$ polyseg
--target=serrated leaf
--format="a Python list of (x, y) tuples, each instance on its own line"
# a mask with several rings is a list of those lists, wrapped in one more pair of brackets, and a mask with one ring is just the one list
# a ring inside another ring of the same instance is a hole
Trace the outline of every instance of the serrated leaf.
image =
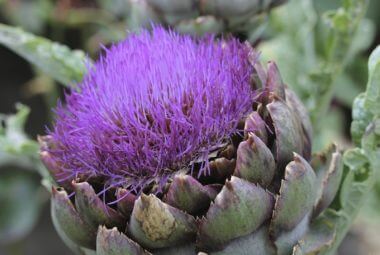
[(20, 153), (29, 155), (34, 153), (38, 151), (38, 147), (37, 143), (29, 139), (28, 138), (24, 131), (24, 126), (30, 111), (29, 107), (21, 104), (16, 104), (17, 113), (13, 115), (1, 115), (0, 120), (4, 122), (4, 127), (0, 127), (0, 140), (1, 150), (8, 153), (15, 154)]
[(28, 169), (33, 168), (34, 164), (33, 159), (37, 159), (38, 146), (37, 142), (28, 138), (24, 130), (24, 126), (27, 118), (30, 112), (30, 110), (26, 105), (16, 104), (17, 113), (12, 115), (0, 115), (0, 120), (3, 124), (0, 128), (0, 165), (16, 165)]
[(39, 181), (29, 170), (38, 170), (44, 175), (43, 167), (38, 158), (38, 145), (35, 141), (28, 138), (24, 131), (24, 126), (30, 111), (29, 107), (19, 104), (16, 106), (18, 113), (11, 115), (0, 115), (0, 168), (0, 198), (0, 243), (5, 242), (16, 241), (21, 238), (30, 231), (35, 224), (38, 217), (40, 207), (43, 201), (39, 195), (40, 189)]
[[(354, 80), (354, 86), (364, 78), (357, 74), (361, 72), (352, 66), (358, 62), (359, 54), (368, 48), (374, 37), (374, 27), (371, 21), (363, 19), (368, 2), (367, 0), (350, 1), (338, 9), (327, 13), (324, 20), (316, 8), (320, 1), (304, 0), (291, 0), (288, 4), (273, 11), (270, 25), (273, 38), (263, 42), (259, 46), (266, 61), (275, 59), (280, 68), (285, 83), (295, 90), (307, 107), (310, 113), (315, 133), (313, 148), (319, 150), (331, 142), (330, 136), (337, 137), (336, 133), (342, 133), (339, 125), (335, 125), (335, 122), (340, 122), (339, 118), (335, 121), (326, 122), (326, 114), (329, 110), (331, 99), (338, 95), (340, 100), (342, 98), (350, 105), (356, 94), (351, 94), (352, 89), (346, 81)], [(329, 8), (336, 8), (339, 4), (329, 5)], [(344, 72), (345, 67), (350, 67), (351, 71)]]
[(39, 151), (39, 147), (38, 143), (27, 136), (24, 130), (24, 126), (30, 111), (30, 110), (27, 106), (20, 104), (16, 104), (17, 113), (12, 115), (0, 114), (0, 122), (3, 122), (0, 126), (0, 166), (7, 165), (16, 166), (26, 170), (37, 170), (46, 180), (50, 180), (50, 176), (45, 168), (40, 161), (38, 153)]
[(372, 119), (373, 117), (372, 113), (366, 108), (365, 107), (365, 101), (366, 97), (364, 92), (358, 96), (357, 96), (353, 103), (352, 116), (353, 120), (351, 124), (351, 134), (352, 138), (356, 145), (360, 146), (362, 137), (368, 125)]
[(369, 80), (367, 86), (366, 98), (364, 106), (368, 109), (370, 110), (373, 115), (380, 115), (380, 46), (378, 46), (372, 53), (369, 59), (368, 67), (369, 71)]
[(0, 25), (0, 43), (13, 51), (38, 67), (47, 74), (56, 80), (67, 86), (72, 85), (73, 83), (81, 81), (82, 78), (86, 71), (86, 64), (90, 65), (91, 61), (87, 58), (83, 52), (79, 50), (70, 50), (67, 46), (56, 43), (44, 38), (36, 36), (21, 29), (1, 24)]
[(359, 148), (355, 148), (345, 152), (344, 157), (344, 164), (348, 166), (351, 169), (358, 169), (368, 164), (368, 160), (369, 161), (363, 150)]
[(339, 207), (335, 210), (327, 210), (323, 215), (332, 221), (336, 230), (336, 238), (332, 245), (325, 254), (334, 254), (338, 246), (347, 232), (358, 212), (366, 197), (370, 195), (374, 186), (377, 173), (380, 167), (380, 131), (380, 119), (378, 113), (378, 106), (380, 98), (380, 68), (377, 67), (380, 52), (378, 47), (371, 56), (369, 64), (369, 80), (366, 93), (358, 96), (353, 107), (353, 121), (351, 129), (356, 142), (360, 147), (345, 151), (344, 158), (346, 176), (340, 189), (339, 200)]
[(43, 185), (46, 186), (49, 192), (51, 189), (51, 185), (54, 181), (45, 167), (42, 163), (39, 156), (39, 146), (37, 141), (29, 138), (25, 132), (24, 126), (29, 115), (30, 111), (29, 107), (21, 104), (16, 104), (17, 113), (12, 115), (0, 114), (0, 122), (2, 123), (0, 126), (0, 166), (16, 166), (25, 170), (36, 171), (44, 178)]
[[(334, 254), (340, 243), (343, 239), (350, 227), (354, 219), (357, 215), (360, 209), (364, 202), (366, 197), (371, 190), (373, 186), (373, 171), (370, 170), (370, 168), (365, 169), (361, 169), (349, 170), (346, 168), (349, 172), (345, 178), (342, 188), (340, 196), (340, 200), (342, 207), (338, 210), (327, 209), (323, 215), (325, 217), (332, 223), (333, 223), (336, 230), (336, 236), (334, 241), (329, 249), (324, 254)], [(355, 172), (362, 172), (359, 170), (368, 170), (367, 175), (365, 179), (357, 179)]]

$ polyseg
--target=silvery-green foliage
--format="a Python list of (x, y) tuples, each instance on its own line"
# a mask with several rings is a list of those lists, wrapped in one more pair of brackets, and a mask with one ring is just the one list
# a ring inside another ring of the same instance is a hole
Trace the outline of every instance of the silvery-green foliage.
[(341, 7), (335, 10), (322, 13), (315, 8), (316, 2), (309, 0), (292, 0), (287, 4), (274, 10), (270, 18), (270, 29), (266, 32), (270, 39), (263, 42), (259, 47), (265, 59), (276, 59), (283, 73), (284, 81), (296, 91), (309, 109), (317, 138), (313, 148), (318, 150), (324, 147), (333, 139), (342, 139), (344, 116), (337, 110), (329, 111), (329, 116), (325, 114), (329, 108), (332, 98), (337, 98), (345, 107), (350, 107), (355, 97), (363, 88), (366, 78), (364, 74), (366, 60), (358, 55), (369, 47), (374, 37), (375, 29), (373, 23), (363, 17), (367, 9), (368, 1), (364, 0), (356, 1), (347, 0), (341, 1)]

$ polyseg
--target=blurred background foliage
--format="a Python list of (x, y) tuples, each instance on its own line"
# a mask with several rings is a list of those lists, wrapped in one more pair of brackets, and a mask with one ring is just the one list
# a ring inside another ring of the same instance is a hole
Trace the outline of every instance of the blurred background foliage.
[[(350, 134), (351, 114), (354, 98), (365, 89), (368, 77), (368, 56), (380, 41), (380, 1), (352, 0), (292, 0), (268, 13), (261, 10), (249, 12), (249, 19), (245, 19), (211, 14), (199, 18), (199, 12), (164, 12), (148, 6), (144, 0), (0, 0), (0, 23), (0, 27), (0, 67), (0, 254), (70, 254), (58, 238), (51, 225), (47, 202), (49, 196), (41, 184), (41, 176), (48, 176), (38, 158), (37, 134), (45, 134), (45, 128), (52, 122), (51, 109), (62, 95), (66, 86), (71, 86), (82, 77), (88, 65), (102, 53), (102, 47), (122, 39), (131, 31), (151, 26), (153, 22), (172, 27), (180, 31), (197, 35), (210, 32), (219, 33), (229, 32), (243, 40), (247, 40), (259, 49), (264, 60), (274, 60), (278, 63), (285, 83), (294, 88), (308, 107), (315, 127), (314, 150), (319, 151), (332, 141), (336, 141), (347, 149), (353, 146)], [(375, 192), (370, 197), (355, 224), (340, 249), (340, 254), (380, 254), (380, 232), (380, 176), (378, 176)], [(23, 29), (16, 29), (7, 25), (16, 26)]]

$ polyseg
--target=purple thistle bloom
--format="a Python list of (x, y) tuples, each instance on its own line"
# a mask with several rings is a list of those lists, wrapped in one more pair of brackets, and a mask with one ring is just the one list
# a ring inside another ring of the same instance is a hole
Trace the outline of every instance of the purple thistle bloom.
[[(102, 178), (107, 186), (121, 185), (139, 189), (154, 180), (160, 184), (178, 170), (191, 169), (191, 162), (200, 158), (206, 158), (209, 152), (225, 143), (231, 135), (237, 132), (238, 122), (251, 110), (254, 93), (251, 82), (253, 68), (248, 59), (250, 48), (234, 39), (218, 40), (211, 36), (199, 39), (181, 35), (156, 26), (152, 32), (145, 31), (134, 35), (108, 49), (79, 85), (79, 90), (66, 95), (66, 106), (59, 105), (56, 110), (57, 116), (54, 129), (50, 133), (54, 146), (48, 150), (53, 159), (62, 169), (66, 177), (73, 179), (79, 176), (86, 178)], [(207, 172), (207, 165), (201, 172)]]

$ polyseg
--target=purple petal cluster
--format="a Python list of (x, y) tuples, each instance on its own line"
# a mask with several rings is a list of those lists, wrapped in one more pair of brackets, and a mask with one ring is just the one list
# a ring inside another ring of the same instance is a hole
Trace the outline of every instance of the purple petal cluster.
[(77, 91), (73, 90), (66, 96), (66, 104), (58, 106), (56, 110), (57, 116), (54, 128), (50, 133), (55, 145), (49, 152), (53, 158), (63, 169), (65, 176), (72, 178), (83, 176), (87, 178), (100, 177), (109, 185), (127, 185), (135, 187), (142, 187), (153, 180), (160, 182), (178, 170), (189, 169), (192, 161), (207, 156), (210, 151), (224, 143), (237, 129), (237, 124), (251, 109), (254, 92), (251, 83), (253, 68), (248, 59), (250, 48), (234, 39), (218, 40), (211, 36), (199, 39), (178, 34), (157, 26), (151, 32), (143, 31), (138, 34), (133, 34), (123, 41), (110, 47), (94, 66), (89, 71)]

